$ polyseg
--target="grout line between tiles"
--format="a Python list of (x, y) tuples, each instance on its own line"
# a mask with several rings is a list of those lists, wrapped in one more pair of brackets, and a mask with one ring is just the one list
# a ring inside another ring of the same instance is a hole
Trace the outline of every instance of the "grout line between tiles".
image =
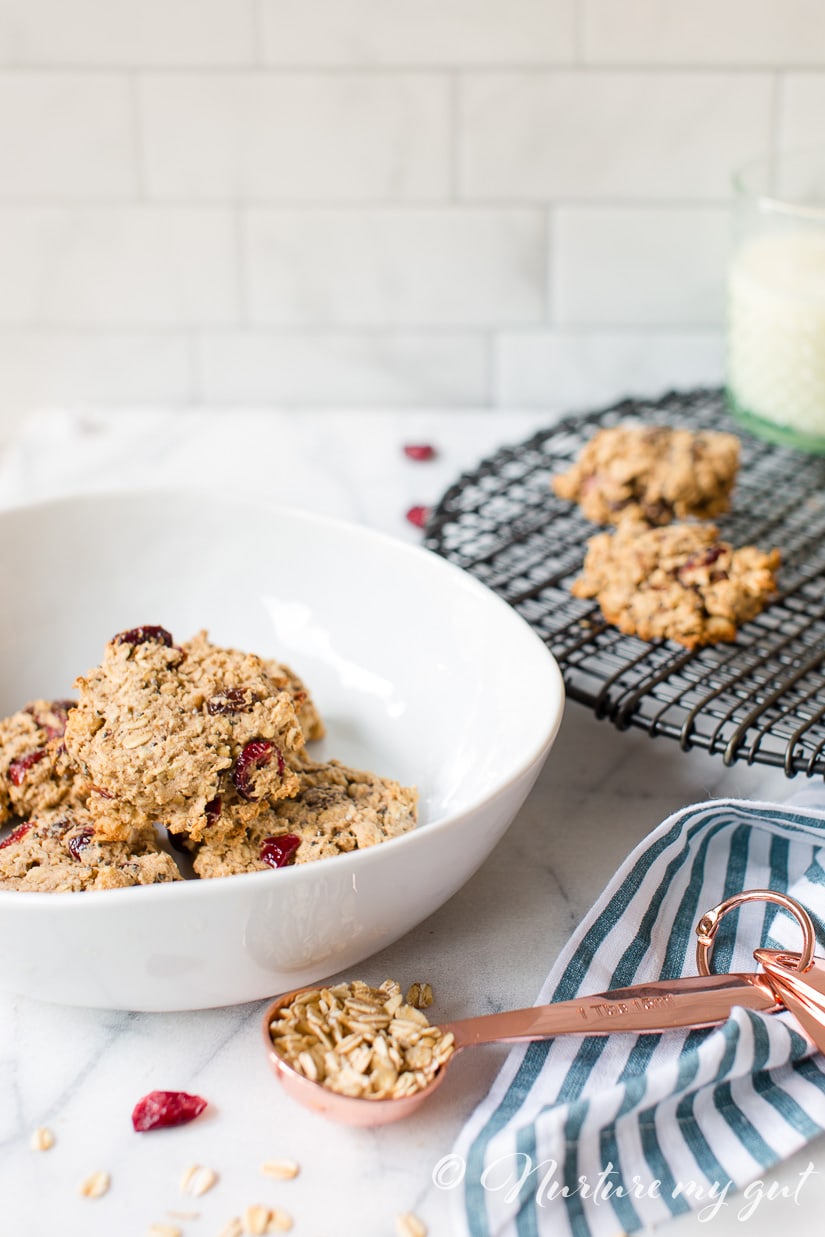
[(239, 324), (246, 327), (251, 326), (251, 315), (249, 277), (247, 263), (248, 247), (246, 241), (246, 213), (244, 207), (240, 206), (233, 211), (233, 232), (235, 259), (237, 271), (236, 277), (237, 309)]
[(558, 290), (557, 286), (558, 272), (555, 267), (555, 261), (558, 250), (557, 231), (557, 212), (553, 206), (549, 206), (545, 213), (544, 227), (545, 235), (544, 276), (545, 300), (545, 321), (548, 327), (553, 327), (557, 311)]
[(462, 118), (461, 101), (461, 87), (459, 75), (453, 72), (449, 78), (450, 174), (450, 197), (452, 202), (458, 204), (461, 200), (460, 151)]
[(189, 384), (189, 401), (196, 404), (205, 402), (204, 386), (201, 359), (201, 340), (199, 331), (196, 329), (188, 331), (184, 337), (187, 357)]
[[(0, 77), (26, 73), (41, 75), (100, 74), (147, 72), (165, 75), (186, 74), (232, 74), (253, 72), (271, 75), (394, 75), (400, 73), (429, 74), (458, 73), (477, 74), (545, 74), (564, 73), (570, 75), (640, 74), (666, 76), (686, 76), (699, 74), (735, 76), (772, 73), (780, 67), (774, 61), (762, 60), (747, 63), (690, 61), (682, 63), (663, 61), (577, 61), (571, 58), (529, 62), (507, 61), (388, 61), (382, 64), (348, 63), (253, 61), (242, 58), (224, 63), (187, 61), (159, 63), (148, 61), (113, 60), (104, 64), (81, 62), (10, 62), (0, 65)], [(825, 76), (823, 62), (787, 61), (780, 66), (783, 71)]]
[(139, 73), (131, 72), (128, 76), (131, 118), (133, 152), (136, 174), (136, 201), (142, 204), (148, 201), (148, 185), (141, 105)]

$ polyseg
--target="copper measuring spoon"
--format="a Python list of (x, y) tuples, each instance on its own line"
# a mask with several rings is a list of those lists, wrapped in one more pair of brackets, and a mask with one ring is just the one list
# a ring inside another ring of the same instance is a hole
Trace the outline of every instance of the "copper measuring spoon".
[[(527, 1042), (571, 1034), (601, 1036), (619, 1032), (657, 1033), (678, 1028), (703, 1029), (724, 1023), (735, 1006), (771, 1013), (789, 1006), (807, 1032), (816, 1021), (820, 1048), (825, 1050), (825, 964), (812, 956), (815, 938), (812, 922), (804, 908), (792, 899), (768, 890), (751, 890), (727, 900), (705, 914), (696, 929), (698, 976), (656, 981), (575, 998), (568, 1001), (437, 1024), (441, 1032), (454, 1034), (455, 1050), (430, 1083), (412, 1094), (396, 1098), (372, 1099), (341, 1095), (299, 1073), (274, 1049), (269, 1025), (303, 988), (285, 994), (268, 1006), (263, 1019), (264, 1042), (270, 1064), (288, 1095), (311, 1110), (350, 1126), (377, 1126), (408, 1117), (430, 1098), (446, 1076), (447, 1068), (458, 1052), (468, 1047), (497, 1042)], [(799, 954), (758, 949), (755, 956), (767, 969), (759, 973), (710, 974), (709, 963), (713, 940), (722, 917), (740, 903), (755, 900), (773, 901), (791, 912), (803, 928), (803, 947)], [(796, 997), (798, 976), (805, 974), (806, 986)], [(793, 1001), (801, 1007), (802, 1017), (796, 1012)]]

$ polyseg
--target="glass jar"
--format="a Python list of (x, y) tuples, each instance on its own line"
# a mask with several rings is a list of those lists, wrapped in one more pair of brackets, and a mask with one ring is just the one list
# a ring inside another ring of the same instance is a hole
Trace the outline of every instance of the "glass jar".
[(790, 153), (749, 165), (735, 177), (734, 242), (728, 277), (727, 344), (727, 396), (735, 416), (754, 434), (812, 452), (825, 453), (825, 148)]

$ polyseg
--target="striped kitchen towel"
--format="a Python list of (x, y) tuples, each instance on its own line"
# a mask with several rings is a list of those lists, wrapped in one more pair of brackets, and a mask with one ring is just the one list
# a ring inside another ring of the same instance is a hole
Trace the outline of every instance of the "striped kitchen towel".
[[(788, 1013), (766, 1014), (736, 1009), (725, 1024), (715, 1029), (642, 1036), (562, 1037), (514, 1049), (488, 1095), (464, 1127), (450, 1163), (462, 1165), (463, 1177), (455, 1190), (456, 1231), (476, 1237), (608, 1237), (652, 1227), (692, 1208), (708, 1219), (739, 1190), (825, 1130), (825, 1062)], [(825, 810), (725, 800), (692, 806), (667, 819), (630, 855), (559, 957), (538, 999), (540, 1004), (654, 979), (696, 974), (694, 927), (702, 913), (736, 892), (755, 887), (788, 892), (810, 910), (818, 932), (817, 954), (825, 952)], [(714, 970), (755, 970), (751, 951), (757, 946), (798, 949), (801, 931), (789, 914), (770, 904), (756, 902), (726, 916), (720, 927), (713, 955)]]

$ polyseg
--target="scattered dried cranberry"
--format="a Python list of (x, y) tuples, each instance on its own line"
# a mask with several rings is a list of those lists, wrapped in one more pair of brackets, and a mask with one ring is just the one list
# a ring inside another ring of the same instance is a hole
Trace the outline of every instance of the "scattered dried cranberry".
[(148, 642), (162, 643), (168, 647), (172, 647), (173, 643), (172, 635), (162, 626), (152, 625), (147, 625), (128, 630), (115, 635), (112, 642), (116, 644), (124, 644), (137, 645)]
[(410, 444), (403, 447), (404, 454), (410, 459), (421, 462), (432, 460), (436, 454), (435, 448), (429, 444), (422, 444), (418, 445)]
[(279, 774), (283, 774), (285, 768), (282, 754), (275, 744), (267, 740), (257, 739), (247, 743), (238, 758), (232, 773), (233, 781), (241, 797), (248, 801), (255, 801), (258, 797), (252, 793), (250, 783), (251, 776), (255, 769), (268, 765), (274, 753), (277, 759)]
[(406, 520), (419, 529), (423, 529), (428, 521), (431, 509), (427, 506), (420, 505), (416, 505), (409, 508), (406, 514)]
[(274, 868), (280, 868), (289, 865), (301, 844), (301, 838), (291, 834), (282, 834), (264, 838), (260, 851), (261, 860)]
[(185, 1124), (195, 1119), (207, 1107), (207, 1101), (200, 1097), (183, 1092), (167, 1091), (153, 1091), (138, 1101), (132, 1113), (132, 1123), (135, 1131), (140, 1132)]
[(218, 796), (205, 805), (204, 813), (206, 820), (208, 826), (214, 825), (217, 821), (221, 814), (222, 808), (222, 798)]
[(26, 774), (31, 768), (45, 757), (47, 753), (46, 748), (39, 748), (10, 763), (8, 771), (9, 780), (16, 788), (22, 784)]
[(102, 787), (92, 784), (91, 789), (94, 793), (103, 798), (108, 800), (112, 800), (116, 797), (110, 792)]
[(17, 842), (26, 834), (31, 827), (31, 822), (25, 822), (14, 829), (4, 840), (0, 842), (0, 849), (4, 848)]
[(72, 856), (76, 860), (80, 860), (80, 851), (88, 845), (94, 833), (93, 827), (85, 827), (70, 837), (67, 842), (67, 847)]
[(240, 688), (230, 688), (218, 693), (207, 701), (207, 712), (211, 715), (227, 715), (250, 710), (258, 698), (256, 694), (246, 689)]

